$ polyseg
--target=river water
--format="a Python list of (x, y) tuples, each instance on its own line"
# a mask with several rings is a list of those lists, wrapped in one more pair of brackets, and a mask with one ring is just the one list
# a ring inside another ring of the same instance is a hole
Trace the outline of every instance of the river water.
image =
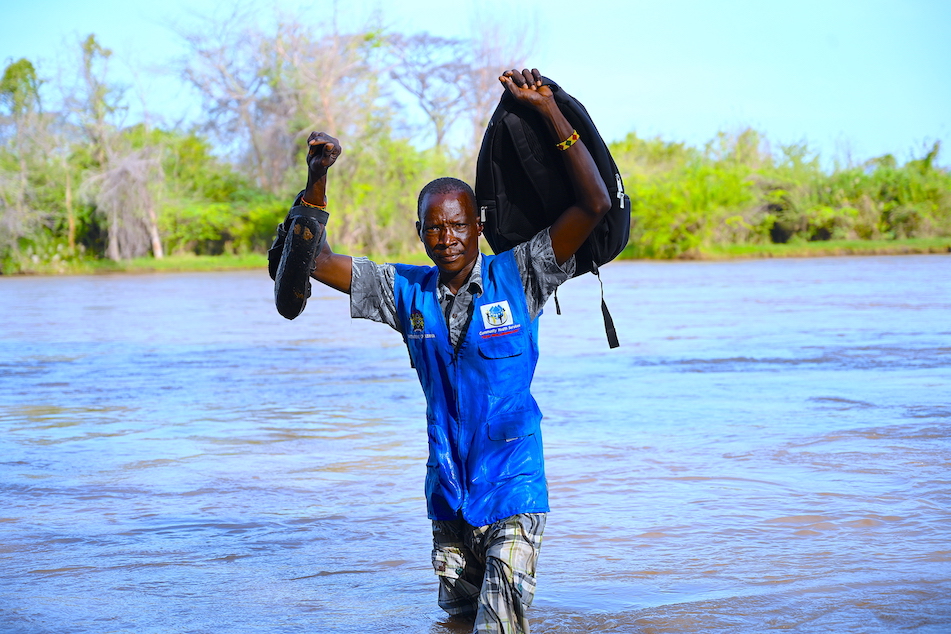
[[(534, 632), (950, 632), (951, 622), (951, 255), (666, 263), (632, 262), (605, 266), (602, 278), (623, 347), (609, 351), (600, 318), (598, 282), (590, 275), (567, 283), (559, 293), (563, 316), (550, 303), (542, 320), (542, 356), (533, 388), (542, 409), (552, 507), (539, 564), (538, 593), (530, 615)], [(423, 398), (398, 335), (382, 325), (349, 320), (346, 297), (318, 287), (303, 316), (290, 323), (276, 314), (266, 272), (231, 272), (77, 277), (0, 278), (0, 633), (462, 633), (437, 608), (422, 487), (427, 456)]]

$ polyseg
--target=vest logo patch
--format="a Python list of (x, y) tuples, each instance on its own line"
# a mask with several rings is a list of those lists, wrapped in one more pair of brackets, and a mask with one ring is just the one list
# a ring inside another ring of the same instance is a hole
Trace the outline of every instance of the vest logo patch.
[(406, 338), (415, 340), (430, 339), (436, 338), (434, 333), (425, 333), (425, 321), (423, 313), (417, 309), (412, 309), (410, 316), (410, 322), (413, 332), (408, 334)]
[(479, 334), (483, 339), (493, 337), (515, 333), (520, 330), (520, 324), (514, 323), (514, 316), (506, 299), (502, 301), (483, 305), (480, 308), (484, 328)]
[(415, 309), (411, 313), (410, 318), (411, 324), (414, 332), (422, 332), (425, 328), (425, 321), (422, 313), (419, 310)]
[(486, 304), (481, 307), (481, 312), (485, 329), (495, 328), (508, 325), (512, 323), (512, 314), (507, 299), (493, 304)]

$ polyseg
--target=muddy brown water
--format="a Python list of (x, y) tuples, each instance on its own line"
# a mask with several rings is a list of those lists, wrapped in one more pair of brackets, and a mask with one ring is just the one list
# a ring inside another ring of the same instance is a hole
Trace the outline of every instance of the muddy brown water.
[[(604, 268), (605, 291), (623, 346), (612, 352), (605, 343), (596, 280), (590, 276), (569, 282), (559, 293), (563, 316), (550, 303), (541, 321), (542, 355), (533, 388), (542, 410), (552, 507), (539, 565), (538, 594), (530, 615), (534, 632), (949, 632), (951, 622), (951, 255), (690, 263), (619, 263)], [(216, 632), (458, 633), (437, 607), (422, 486), (426, 453), (423, 399), (399, 336), (382, 325), (349, 321), (346, 298), (318, 288), (303, 315), (291, 323), (276, 314), (265, 272), (233, 272), (48, 278), (0, 278), (0, 633)]]

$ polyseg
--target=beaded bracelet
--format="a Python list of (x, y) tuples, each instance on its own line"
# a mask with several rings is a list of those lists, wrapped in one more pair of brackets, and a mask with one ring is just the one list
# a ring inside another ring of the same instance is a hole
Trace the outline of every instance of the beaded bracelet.
[(315, 208), (324, 211), (326, 210), (326, 205), (318, 205), (312, 204), (308, 202), (302, 197), (300, 199), (300, 203), (306, 207)]
[(576, 130), (573, 130), (572, 134), (568, 138), (561, 142), (555, 145), (557, 148), (562, 151), (566, 150), (580, 140), (580, 136)]

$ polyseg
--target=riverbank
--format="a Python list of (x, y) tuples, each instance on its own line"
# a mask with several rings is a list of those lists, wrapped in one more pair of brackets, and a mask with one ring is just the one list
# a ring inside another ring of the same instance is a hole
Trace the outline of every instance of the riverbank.
[(851, 240), (803, 241), (780, 244), (745, 244), (723, 245), (703, 248), (698, 254), (684, 254), (681, 259), (715, 260), (722, 259), (846, 256), (875, 255), (899, 255), (951, 253), (951, 237), (944, 238), (920, 238), (897, 240)]
[[(118, 262), (106, 259), (64, 260), (53, 262), (39, 262), (12, 274), (5, 274), (12, 276), (35, 275), (81, 275), (127, 273), (192, 272), (264, 269), (268, 266), (266, 254), (248, 253), (239, 255), (225, 254), (212, 256), (187, 254), (167, 256), (161, 259), (146, 257), (124, 260)], [(423, 252), (395, 256), (370, 254), (370, 258), (380, 262), (395, 261), (413, 264), (431, 264)]]
[[(896, 240), (838, 240), (755, 245), (749, 244), (723, 245), (707, 247), (680, 255), (679, 259), (694, 260), (718, 260), (760, 258), (786, 258), (873, 255), (898, 255), (951, 253), (951, 237), (943, 238), (920, 238)], [(147, 257), (117, 262), (109, 260), (86, 260), (39, 263), (14, 275), (74, 275), (130, 273), (243, 270), (267, 268), (267, 259), (265, 254), (250, 253), (241, 255), (198, 256), (189, 254), (168, 256), (162, 259)], [(424, 253), (418, 252), (395, 256), (371, 255), (371, 259), (378, 261), (397, 261), (412, 264), (430, 264)], [(635, 259), (626, 251), (618, 259)]]

